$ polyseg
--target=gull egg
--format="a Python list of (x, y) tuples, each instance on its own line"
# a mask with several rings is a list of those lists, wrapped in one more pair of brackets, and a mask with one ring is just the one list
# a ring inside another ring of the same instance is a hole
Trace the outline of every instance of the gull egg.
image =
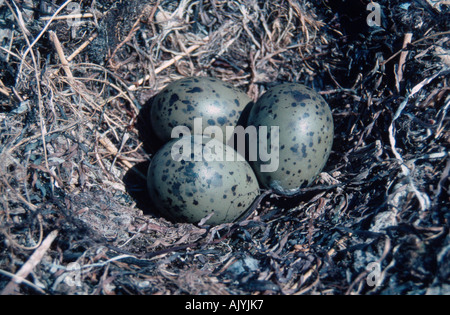
[(151, 123), (154, 131), (158, 138), (164, 143), (168, 142), (172, 137), (172, 131), (174, 127), (181, 126), (189, 127), (192, 134), (199, 134), (203, 132), (203, 127), (199, 130), (195, 130), (194, 125), (194, 119), (202, 118), (202, 127), (215, 126), (220, 127), (223, 133), (225, 144), (229, 139), (225, 137), (227, 126), (234, 127), (237, 125), (242, 112), (252, 100), (243, 92), (232, 85), (215, 78), (205, 77), (188, 77), (174, 82), (170, 84), (159, 93), (154, 99), (151, 109)]
[(148, 171), (147, 182), (149, 194), (152, 202), (156, 209), (163, 215), (179, 222), (197, 223), (206, 217), (211, 216), (205, 223), (213, 225), (232, 222), (239, 218), (248, 209), (259, 194), (259, 186), (258, 181), (251, 167), (245, 159), (238, 157), (238, 153), (230, 147), (215, 139), (199, 136), (190, 136), (170, 141), (161, 148), (152, 159)]
[[(250, 112), (247, 125), (257, 127), (268, 126), (267, 146), (279, 151), (278, 169), (272, 172), (261, 172), (261, 165), (265, 165), (261, 159), (251, 162), (253, 168), (262, 186), (273, 189), (279, 193), (288, 195), (297, 193), (301, 187), (310, 185), (324, 167), (329, 157), (333, 145), (334, 127), (331, 109), (322, 96), (312, 89), (303, 85), (294, 83), (285, 83), (270, 89), (259, 99)], [(279, 134), (270, 134), (272, 126), (279, 126)], [(271, 143), (274, 139), (278, 139), (277, 143)]]

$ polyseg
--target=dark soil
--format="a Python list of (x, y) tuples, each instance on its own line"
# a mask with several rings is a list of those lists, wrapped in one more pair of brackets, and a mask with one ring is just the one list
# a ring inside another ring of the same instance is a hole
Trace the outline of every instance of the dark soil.
[[(372, 1), (240, 0), (127, 1), (89, 0), (75, 2), (24, 0), (0, 0), (0, 292), (7, 294), (449, 294), (450, 144), (449, 118), (450, 24), (448, 2), (440, 1), (379, 1), (380, 25), (368, 25), (377, 20), (366, 7)], [(269, 87), (284, 82), (298, 82), (316, 88), (330, 104), (335, 120), (335, 143), (328, 165), (312, 187), (292, 199), (268, 194), (245, 221), (211, 227), (171, 222), (155, 213), (145, 188), (145, 173), (152, 154), (147, 123), (149, 100), (171, 81), (191, 75), (217, 77), (243, 89), (256, 101)], [(79, 13), (86, 14), (80, 18), (64, 17)]]

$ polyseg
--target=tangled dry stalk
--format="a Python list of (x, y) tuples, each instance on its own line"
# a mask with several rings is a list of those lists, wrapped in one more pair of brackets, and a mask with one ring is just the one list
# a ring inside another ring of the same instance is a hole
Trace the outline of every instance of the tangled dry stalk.
[[(448, 112), (450, 106), (448, 4), (431, 5), (431, 1), (411, 1), (408, 6), (398, 1), (378, 1), (383, 7), (382, 26), (373, 28), (366, 25), (367, 11), (360, 0), (345, 8), (340, 1), (314, 2), (289, 0), (266, 1), (250, 0), (114, 1), (46, 2), (44, 7), (34, 0), (4, 0), (0, 7), (4, 22), (0, 25), (0, 290), (5, 294), (240, 294), (312, 294), (448, 293), (450, 244), (449, 231), (450, 140)], [(336, 124), (335, 146), (328, 167), (311, 189), (306, 189), (303, 196), (290, 199), (265, 196), (256, 212), (240, 223), (211, 227), (172, 223), (153, 213), (145, 192), (145, 172), (152, 153), (146, 145), (148, 100), (172, 80), (191, 75), (217, 77), (241, 87), (256, 101), (268, 87), (283, 82), (301, 82), (319, 90), (332, 106)], [(376, 276), (376, 285), (369, 285), (372, 276)]]

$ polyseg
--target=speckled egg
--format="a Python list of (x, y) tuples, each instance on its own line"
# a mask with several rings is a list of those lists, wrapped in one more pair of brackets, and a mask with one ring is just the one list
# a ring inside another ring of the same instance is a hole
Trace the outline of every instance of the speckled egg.
[(212, 213), (206, 224), (213, 225), (232, 222), (241, 216), (250, 206), (259, 194), (259, 186), (258, 181), (249, 163), (230, 147), (215, 139), (199, 136), (190, 136), (170, 141), (159, 150), (153, 158), (149, 167), (147, 180), (149, 193), (153, 205), (162, 215), (179, 222), (197, 223)]
[[(270, 134), (271, 126), (279, 126), (279, 143), (273, 144), (273, 148), (279, 151), (279, 162), (278, 169), (272, 172), (261, 172), (261, 165), (266, 164), (259, 159), (251, 163), (262, 186), (273, 189), (279, 193), (288, 195), (296, 193), (300, 188), (310, 185), (324, 167), (329, 157), (333, 145), (334, 127), (332, 113), (328, 105), (321, 95), (314, 90), (301, 84), (287, 83), (277, 86), (267, 91), (258, 101), (252, 109), (249, 115), (248, 124), (257, 127), (264, 126), (268, 127), (267, 141), (270, 148), (272, 138), (276, 139), (275, 135)], [(267, 151), (267, 146), (262, 149)]]
[(156, 96), (151, 107), (151, 121), (153, 129), (160, 140), (164, 143), (168, 142), (171, 138), (172, 129), (177, 126), (186, 126), (193, 132), (200, 134), (204, 130), (194, 130), (194, 118), (202, 118), (202, 124), (203, 128), (210, 126), (216, 126), (220, 127), (223, 133), (224, 144), (230, 139), (226, 137), (226, 126), (236, 127), (242, 111), (252, 101), (245, 93), (232, 85), (215, 78), (205, 77), (189, 77), (171, 83)]

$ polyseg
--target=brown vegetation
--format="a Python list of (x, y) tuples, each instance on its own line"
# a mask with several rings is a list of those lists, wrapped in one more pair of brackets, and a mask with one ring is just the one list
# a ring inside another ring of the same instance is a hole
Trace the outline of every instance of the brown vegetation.
[[(321, 1), (291, 0), (259, 1), (255, 0), (109, 1), (57, 1), (3, 0), (0, 7), (0, 289), (3, 294), (339, 294), (417, 294), (449, 292), (450, 220), (449, 178), (450, 168), (449, 96), (450, 42), (448, 1), (381, 1), (381, 27), (369, 27), (366, 22), (368, 1)], [(145, 103), (171, 81), (189, 75), (218, 77), (244, 89), (255, 100), (269, 87), (285, 81), (304, 83), (320, 91), (332, 107), (336, 126), (335, 146), (327, 167), (313, 187), (296, 198), (265, 197), (256, 211), (245, 221), (213, 227), (171, 223), (152, 212), (145, 190), (145, 172), (152, 153), (145, 145)], [(371, 280), (379, 280), (378, 286), (371, 286)]]

